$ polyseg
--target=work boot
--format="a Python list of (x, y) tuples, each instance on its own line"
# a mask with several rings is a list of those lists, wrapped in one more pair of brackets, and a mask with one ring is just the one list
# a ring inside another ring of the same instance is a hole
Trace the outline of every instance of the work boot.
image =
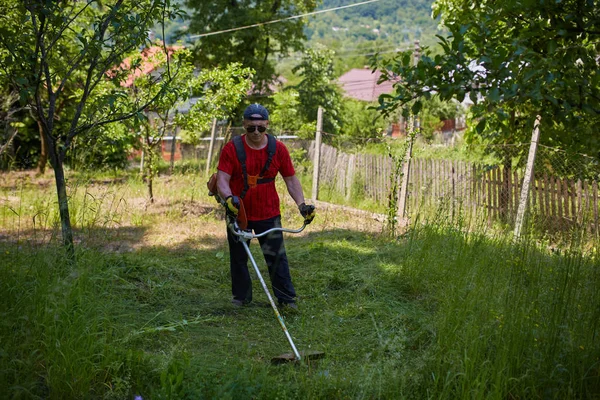
[(231, 299), (233, 300), (231, 302), (234, 307), (241, 307), (245, 305), (246, 303), (243, 301), (235, 299)]
[(290, 303), (283, 302), (279, 302), (279, 307), (281, 310), (290, 311), (296, 313), (300, 312), (299, 311), (298, 305), (294, 302), (288, 302)]

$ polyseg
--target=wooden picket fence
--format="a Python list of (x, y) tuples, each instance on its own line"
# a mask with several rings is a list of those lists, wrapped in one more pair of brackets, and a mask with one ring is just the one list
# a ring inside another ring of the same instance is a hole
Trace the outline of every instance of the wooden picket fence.
[[(408, 213), (414, 215), (428, 209), (445, 209), (452, 213), (465, 212), (484, 213), (490, 222), (497, 221), (513, 225), (517, 211), (523, 178), (523, 171), (497, 166), (491, 166), (452, 160), (413, 159), (410, 166), (408, 192)], [(597, 234), (600, 227), (598, 205), (599, 201), (598, 182), (566, 179), (544, 174), (536, 174), (531, 186), (528, 208), (529, 223), (542, 230), (556, 232), (578, 227), (585, 227), (589, 232)], [(329, 188), (349, 200), (351, 196), (362, 196), (381, 204), (387, 204), (393, 183), (391, 178), (394, 170), (394, 162), (391, 157), (362, 154), (347, 154), (323, 143), (321, 150), (321, 160), (319, 180)], [(309, 149), (309, 158), (314, 155), (314, 141)]]

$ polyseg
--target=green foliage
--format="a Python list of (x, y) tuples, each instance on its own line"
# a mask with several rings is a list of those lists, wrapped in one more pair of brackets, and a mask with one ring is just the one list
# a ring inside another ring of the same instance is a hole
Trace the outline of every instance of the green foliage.
[[(202, 37), (197, 40), (195, 53), (198, 65), (205, 69), (236, 62), (255, 71), (253, 91), (258, 94), (270, 91), (267, 86), (275, 80), (274, 61), (271, 56), (278, 55), (286, 55), (291, 51), (300, 50), (303, 46), (302, 39), (304, 39), (303, 28), (305, 22), (301, 19), (292, 19), (274, 24), (268, 24), (248, 29)], [(203, 0), (186, 0), (185, 4), (191, 11), (188, 34), (202, 34), (250, 25), (280, 19), (314, 10), (317, 1), (282, 0), (270, 0), (258, 2), (247, 0), (234, 1), (222, 0), (207, 2)]]
[(195, 143), (202, 133), (208, 129), (213, 119), (223, 119), (231, 115), (236, 108), (241, 104), (251, 86), (251, 82), (254, 71), (250, 68), (244, 67), (239, 63), (230, 63), (223, 67), (204, 69), (191, 81), (194, 95), (200, 98), (190, 109), (186, 115), (180, 115), (178, 123), (189, 132), (195, 133), (195, 138), (189, 142)]
[[(178, 49), (169, 60), (163, 52), (157, 52), (146, 61), (152, 62), (156, 69), (167, 70), (168, 79), (157, 82), (156, 78), (150, 74), (137, 77), (132, 88), (131, 99), (149, 97), (157, 99), (146, 110), (147, 114), (140, 114), (129, 122), (133, 131), (140, 132), (145, 159), (143, 175), (148, 184), (149, 198), (153, 201), (152, 182), (157, 172), (159, 156), (157, 150), (166, 134), (174, 136), (178, 128), (184, 128), (186, 142), (196, 144), (211, 125), (214, 119), (221, 119), (228, 115), (240, 104), (251, 84), (252, 69), (242, 67), (235, 62), (224, 67), (205, 70), (196, 75), (191, 60), (190, 50)], [(179, 113), (177, 108), (190, 100), (193, 93), (198, 100), (190, 106), (186, 113)]]
[(422, 97), (429, 98), (435, 91), (443, 101), (453, 98), (461, 102), (468, 96), (475, 104), (471, 112), (477, 121), (477, 134), (494, 143), (515, 143), (530, 135), (534, 118), (539, 114), (542, 118), (542, 143), (559, 144), (574, 151), (590, 150), (596, 155), (600, 149), (598, 135), (585, 135), (600, 122), (598, 111), (600, 107), (600, 79), (597, 62), (598, 27), (600, 23), (597, 4), (582, 6), (578, 1), (547, 2), (540, 0), (497, 2), (483, 1), (474, 6), (469, 2), (461, 0), (440, 0), (434, 4), (434, 15), (441, 16), (442, 22), (451, 35), (439, 38), (444, 52), (435, 56), (426, 50), (417, 66), (413, 66), (410, 53), (404, 53), (390, 60), (380, 60), (375, 64), (382, 70), (401, 76), (402, 81), (394, 95), (380, 97), (380, 110), (387, 112)]
[(290, 134), (297, 135), (301, 138), (306, 139), (313, 139), (316, 131), (316, 121), (308, 122), (304, 119), (305, 115), (302, 113), (301, 106), (299, 99), (299, 94), (294, 88), (287, 88), (287, 89), (277, 92), (272, 96), (274, 104), (271, 110), (270, 117), (270, 127), (279, 135)]
[(279, 91), (272, 95), (274, 105), (270, 114), (270, 127), (276, 132), (282, 134), (295, 132), (299, 130), (302, 123), (299, 108), (300, 104), (299, 99), (299, 93), (295, 90), (289, 89)]
[(75, 257), (73, 234), (71, 227), (63, 163), (75, 137), (84, 135), (94, 128), (130, 118), (140, 113), (163, 93), (131, 105), (126, 90), (121, 84), (134, 65), (120, 64), (130, 52), (146, 44), (148, 30), (156, 21), (173, 19), (180, 15), (178, 7), (171, 7), (171, 0), (113, 0), (110, 4), (98, 1), (80, 2), (60, 2), (27, 0), (17, 3), (6, 1), (0, 2), (0, 81), (10, 81), (13, 89), (19, 93), (21, 104), (30, 108), (40, 126), (50, 161), (55, 173), (58, 202), (60, 206), (62, 235), (68, 258), (73, 262)]
[(374, 139), (379, 140), (384, 136), (388, 127), (388, 121), (384, 118), (366, 102), (345, 98), (342, 102), (342, 107), (341, 135), (335, 139), (340, 144), (345, 144), (364, 145), (366, 142)]
[(137, 137), (131, 134), (127, 124), (123, 123), (116, 123), (94, 128), (93, 128), (87, 136), (85, 145), (79, 144), (79, 138), (75, 138), (72, 144), (72, 149), (69, 156), (65, 162), (71, 169), (81, 171), (95, 171), (117, 169), (125, 169), (129, 162), (128, 158), (133, 148), (139, 145)]
[(341, 112), (341, 97), (340, 90), (335, 82), (333, 72), (333, 52), (323, 47), (306, 50), (300, 63), (294, 67), (292, 71), (302, 77), (302, 81), (293, 87), (299, 94), (299, 113), (302, 119), (306, 121), (313, 122), (317, 121), (317, 115), (319, 106), (325, 110), (323, 117), (323, 131), (330, 134), (337, 134), (340, 128)]
[(421, 137), (428, 141), (434, 140), (434, 134), (440, 131), (444, 120), (454, 119), (462, 114), (462, 106), (454, 100), (443, 101), (437, 96), (433, 96), (429, 99), (421, 102), (422, 108), (419, 116), (420, 128), (419, 133)]
[[(310, 22), (305, 31), (310, 42), (322, 42), (330, 44), (334, 41), (344, 43), (344, 47), (352, 49), (355, 54), (360, 54), (361, 44), (370, 44), (370, 49), (363, 48), (362, 53), (374, 53), (374, 42), (381, 41), (388, 45), (384, 52), (398, 46), (403, 47), (412, 45), (415, 40), (420, 40), (426, 44), (432, 44), (434, 40), (434, 35), (439, 32), (437, 21), (431, 17), (431, 2), (420, 0), (414, 1), (400, 0), (398, 1), (383, 1), (316, 15)], [(341, 0), (324, 0), (318, 9), (326, 9), (348, 5), (348, 2)]]

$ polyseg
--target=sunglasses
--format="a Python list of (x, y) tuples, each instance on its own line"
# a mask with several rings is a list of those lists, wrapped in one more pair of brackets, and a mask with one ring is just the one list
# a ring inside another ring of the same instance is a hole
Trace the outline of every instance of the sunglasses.
[(267, 128), (264, 126), (259, 126), (251, 125), (246, 127), (246, 131), (249, 133), (254, 133), (257, 128), (260, 133), (261, 133), (265, 132)]

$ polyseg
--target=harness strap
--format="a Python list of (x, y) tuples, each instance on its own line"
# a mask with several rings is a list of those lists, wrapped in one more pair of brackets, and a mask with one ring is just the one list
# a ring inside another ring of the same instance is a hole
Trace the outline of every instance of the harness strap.
[(276, 151), (276, 139), (271, 135), (267, 134), (268, 141), (267, 148), (268, 159), (259, 175), (248, 175), (246, 165), (246, 154), (243, 141), (241, 136), (235, 136), (233, 140), (237, 156), (242, 168), (242, 172), (244, 183), (244, 188), (239, 197), (243, 199), (249, 189), (256, 186), (258, 184), (263, 184), (273, 182), (275, 178), (261, 178), (268, 170), (271, 164), (274, 155)]

